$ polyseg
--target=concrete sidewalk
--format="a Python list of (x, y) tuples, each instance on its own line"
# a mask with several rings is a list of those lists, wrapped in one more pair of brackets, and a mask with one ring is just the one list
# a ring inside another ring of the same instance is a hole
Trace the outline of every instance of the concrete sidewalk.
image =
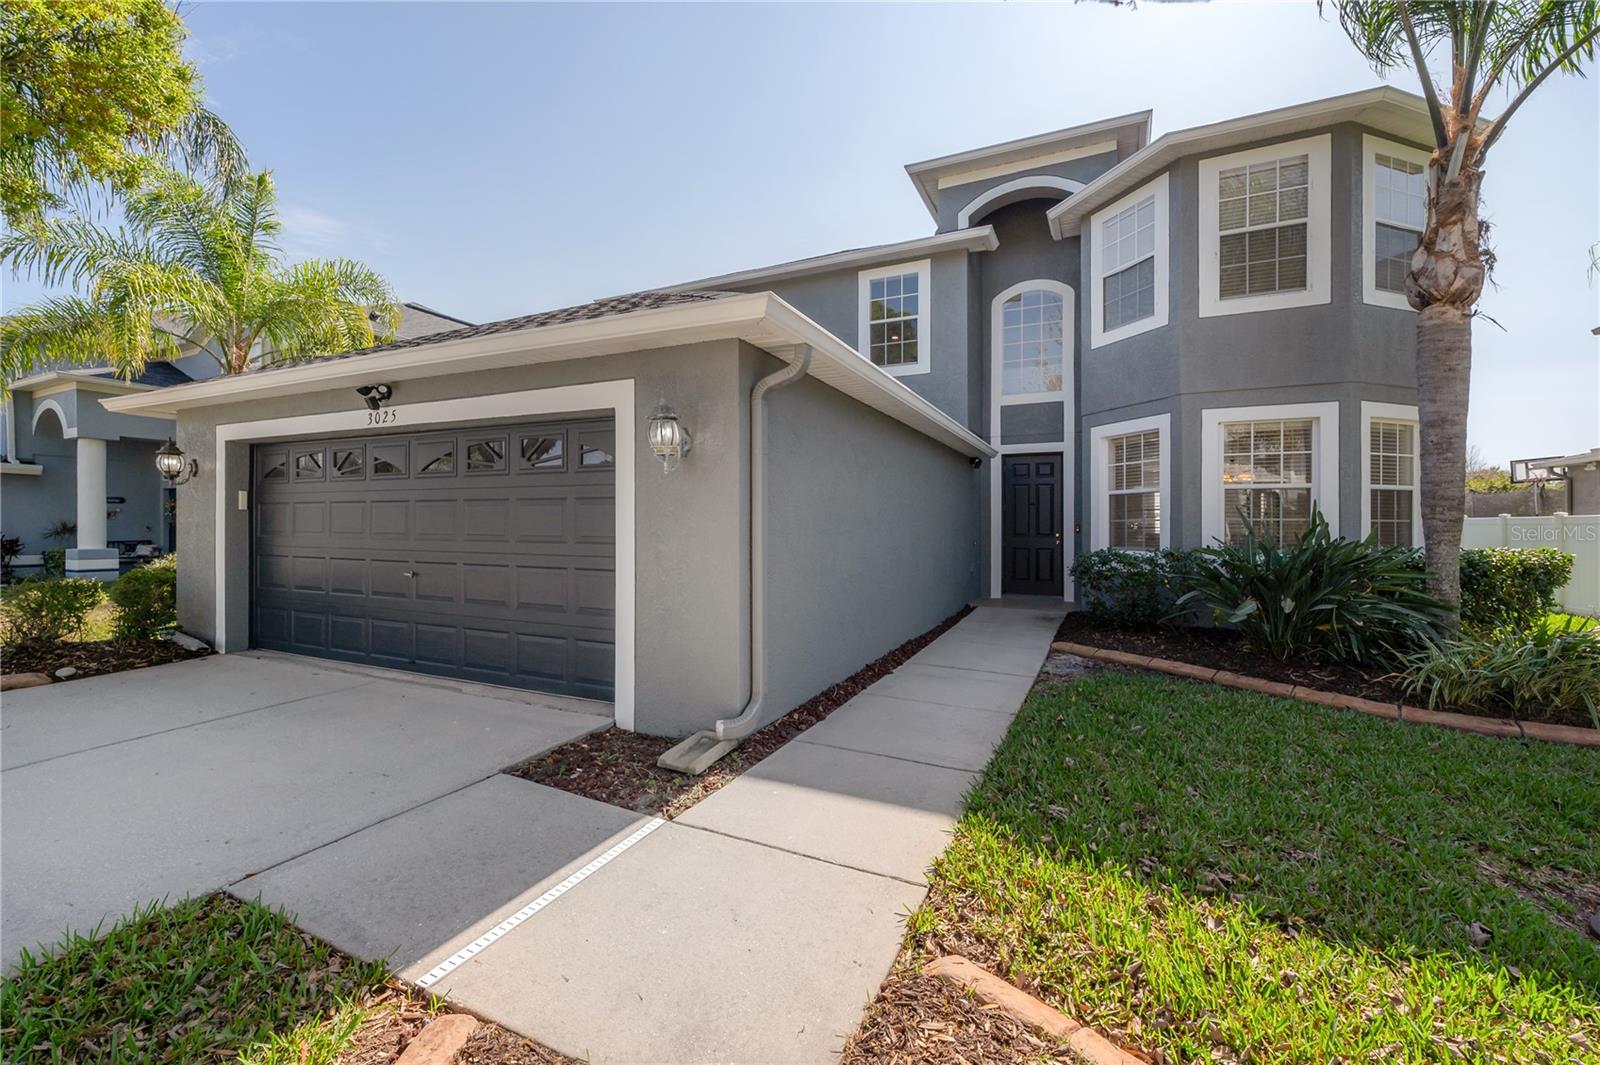
[[(904, 913), (923, 900), (927, 865), (945, 846), (974, 776), (1003, 736), (1047, 653), (1061, 610), (981, 607), (903, 667), (674, 822), (659, 825), (435, 982), (429, 990), (565, 1053), (600, 1063), (827, 1062), (835, 1057), (887, 973), (902, 941)], [(501, 891), (472, 890), (458, 877), (443, 882), (445, 897), (464, 892), (485, 916), (464, 931), (457, 925), (421, 955), (425, 931), (411, 926), (384, 930), (359, 945), (394, 944), (408, 979), (421, 977), (498, 923), (593, 863), (643, 822), (572, 799), (590, 845), (497, 908), (481, 908)], [(307, 928), (353, 944), (348, 914), (310, 911), (300, 907)], [(299, 873), (294, 862), (259, 882), (266, 898), (295, 908), (296, 891), (283, 890)], [(515, 818), (516, 802), (536, 800), (535, 785), (513, 780), (505, 816)], [(468, 846), (445, 850), (440, 875), (475, 861)], [(414, 811), (376, 830), (405, 838), (423, 811)], [(365, 840), (368, 856), (387, 853), (384, 838)], [(426, 848), (415, 844), (407, 853), (413, 862), (425, 862)], [(414, 870), (412, 883), (430, 883), (427, 867)], [(474, 798), (465, 794), (449, 800), (470, 811)], [(336, 861), (333, 847), (319, 861)]]

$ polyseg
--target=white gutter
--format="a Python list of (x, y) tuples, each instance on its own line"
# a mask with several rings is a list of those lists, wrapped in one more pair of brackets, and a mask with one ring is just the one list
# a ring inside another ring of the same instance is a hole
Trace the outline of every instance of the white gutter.
[(969, 457), (992, 457), (994, 448), (771, 292), (757, 292), (571, 322), (518, 329), (313, 362), (292, 367), (217, 378), (101, 401), (103, 408), (117, 412), (176, 417), (180, 411), (300, 395), (381, 380), (392, 383), (668, 347), (716, 339), (742, 339), (765, 350), (787, 351), (804, 344), (813, 347), (812, 377)]
[(714, 276), (662, 288), (664, 292), (685, 292), (723, 288), (736, 288), (756, 283), (770, 282), (847, 268), (867, 266), (917, 256), (924, 256), (948, 251), (989, 252), (998, 249), (998, 239), (992, 227), (985, 225), (949, 231), (929, 237), (832, 253), (765, 267)]

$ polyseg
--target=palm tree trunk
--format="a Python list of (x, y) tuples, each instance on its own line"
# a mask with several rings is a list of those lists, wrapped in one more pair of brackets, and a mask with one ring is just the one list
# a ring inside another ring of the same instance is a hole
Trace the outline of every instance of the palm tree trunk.
[(1435, 304), (1419, 312), (1416, 361), (1420, 430), (1419, 446), (1421, 509), (1429, 593), (1453, 607), (1460, 606), (1460, 552), (1465, 502), (1465, 451), (1471, 356), (1470, 311), (1450, 304)]
[(1465, 455), (1471, 357), (1471, 320), (1487, 274), (1478, 211), (1482, 171), (1466, 164), (1454, 179), (1445, 180), (1453, 145), (1434, 154), (1429, 222), (1413, 259), (1407, 282), (1407, 298), (1418, 311), (1416, 365), (1420, 430), (1419, 447), (1421, 506), (1429, 592), (1455, 610), (1460, 609), (1460, 547), (1465, 505)]

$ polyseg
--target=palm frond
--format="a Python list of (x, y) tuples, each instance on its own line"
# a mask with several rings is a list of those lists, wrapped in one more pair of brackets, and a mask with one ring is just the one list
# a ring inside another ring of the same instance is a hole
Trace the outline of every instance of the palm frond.
[(181, 352), (177, 341), (167, 333), (153, 329), (150, 317), (134, 307), (120, 309), (75, 295), (55, 296), (21, 309), (0, 320), (0, 371), (7, 382), (53, 366), (109, 364), (126, 378), (138, 373), (148, 360), (174, 358)]

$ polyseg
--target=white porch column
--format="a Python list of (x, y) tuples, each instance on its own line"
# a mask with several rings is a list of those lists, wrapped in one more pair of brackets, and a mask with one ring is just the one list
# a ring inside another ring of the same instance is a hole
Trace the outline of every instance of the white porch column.
[(70, 573), (106, 571), (114, 574), (118, 568), (117, 552), (107, 547), (106, 460), (106, 440), (79, 436), (76, 441), (76, 546), (68, 550), (65, 568)]

